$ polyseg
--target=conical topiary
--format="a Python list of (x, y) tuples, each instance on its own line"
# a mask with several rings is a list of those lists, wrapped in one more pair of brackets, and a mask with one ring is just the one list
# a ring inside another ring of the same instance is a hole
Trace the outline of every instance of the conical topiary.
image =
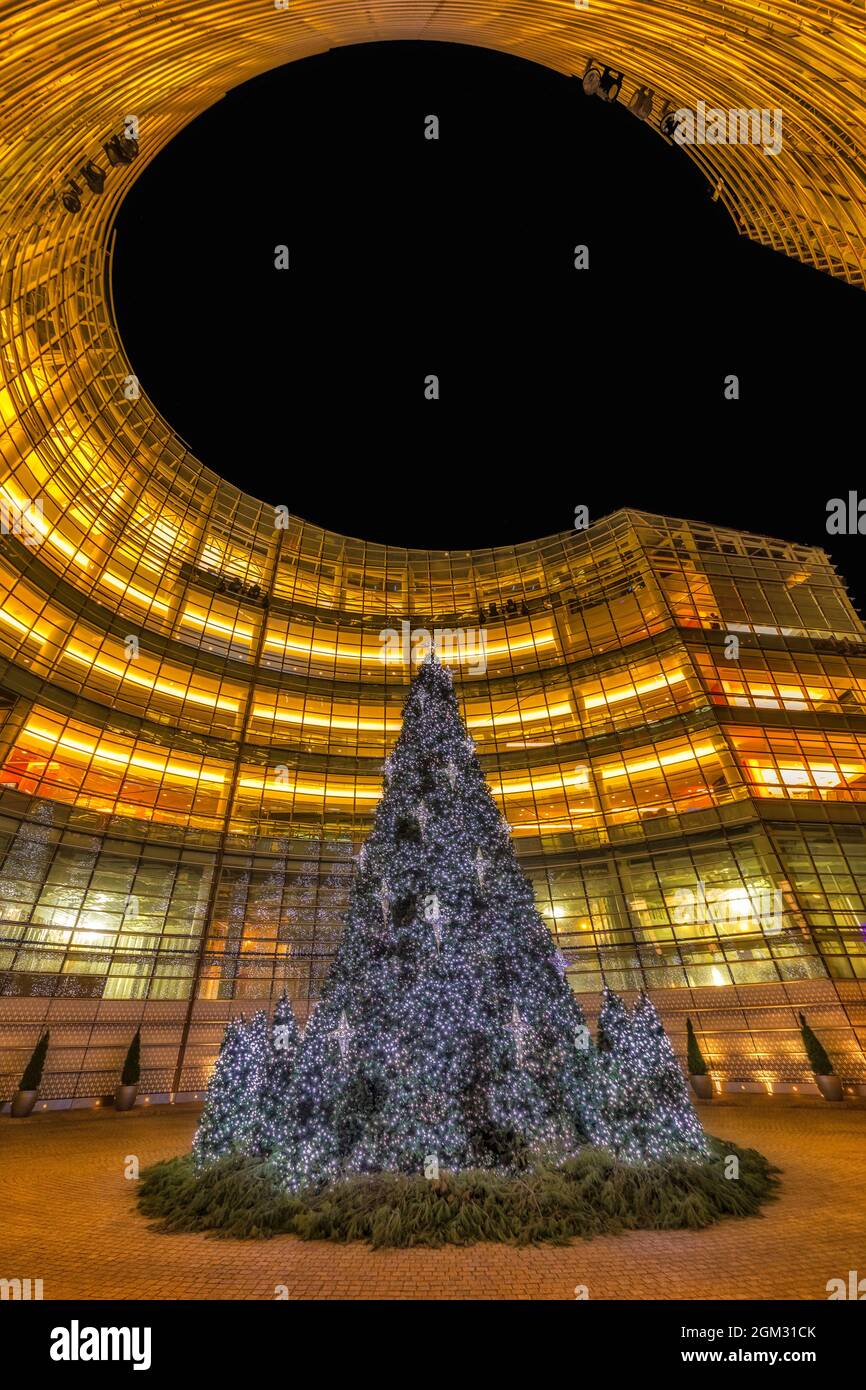
[(800, 1012), (799, 1017), (801, 1032), (801, 1036), (811, 1069), (816, 1076), (828, 1076), (835, 1075), (833, 1066), (822, 1044), (807, 1022), (804, 1015)]
[(708, 1074), (708, 1069), (690, 1019), (688, 1016), (686, 1021), (687, 1039), (687, 1063), (689, 1074), (693, 1076), (704, 1076)]
[(140, 1078), (140, 1050), (141, 1038), (139, 1029), (134, 1036), (130, 1044), (121, 1073), (121, 1085), (126, 1086), (138, 1085)]
[(21, 1078), (19, 1089), (23, 1091), (38, 1091), (42, 1079), (49, 1041), (49, 1030), (45, 1030), (36, 1045)]

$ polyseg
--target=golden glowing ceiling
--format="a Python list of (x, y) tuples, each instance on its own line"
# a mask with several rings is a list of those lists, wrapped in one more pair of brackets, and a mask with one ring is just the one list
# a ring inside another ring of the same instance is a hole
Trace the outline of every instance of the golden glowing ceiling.
[[(485, 0), (373, 0), (363, 5), (332, 0), (191, 0), (137, 5), (129, 0), (81, 0), (77, 3), (4, 5), (0, 22), (4, 56), (2, 92), (2, 214), (17, 254), (50, 255), (62, 242), (68, 259), (102, 243), (114, 207), (126, 184), (179, 128), (236, 85), (267, 69), (339, 45), (391, 39), (453, 40), (499, 49), (581, 77), (590, 58), (625, 75), (619, 101), (628, 104), (641, 86), (655, 96), (649, 120), (657, 127), (665, 108), (781, 111), (784, 141), (777, 156), (754, 144), (704, 144), (687, 146), (745, 235), (862, 285), (866, 263), (866, 14), (862, 0), (794, 3), (635, 0), (539, 0), (491, 5)], [(114, 170), (101, 198), (85, 192), (81, 214), (70, 214), (57, 204), (57, 193), (88, 157), (105, 164), (101, 146), (130, 113), (139, 118), (142, 157), (127, 169)]]
[[(784, 138), (777, 154), (768, 154), (761, 144), (689, 144), (680, 153), (697, 161), (743, 234), (857, 285), (866, 285), (866, 17), (863, 0), (770, 1), (616, 0), (503, 0), (366, 0), (222, 0), (68, 0), (41, 2), (0, 7), (3, 71), (0, 98), (0, 451), (22, 497), (42, 497), (62, 515), (64, 564), (78, 571), (94, 505), (84, 494), (97, 477), (104, 499), (103, 526), (114, 512), (119, 545), (130, 543), (121, 514), (126, 504), (111, 484), (131, 469), (165, 497), (195, 494), (197, 511), (216, 504), (216, 479), (193, 458), (143, 395), (132, 410), (123, 386), (131, 371), (114, 324), (108, 271), (111, 221), (129, 185), (176, 132), (232, 88), (267, 69), (344, 44), (393, 39), (457, 41), (498, 49), (582, 78), (590, 61), (623, 74), (619, 103), (643, 103), (644, 116), (659, 133), (666, 112), (711, 108), (781, 112)], [(137, 125), (139, 153), (132, 163), (108, 160), (105, 149), (130, 117)], [(234, 505), (255, 531), (260, 505), (239, 494)], [(226, 152), (229, 172), (242, 150)], [(279, 131), (266, 134), (280, 148)]]

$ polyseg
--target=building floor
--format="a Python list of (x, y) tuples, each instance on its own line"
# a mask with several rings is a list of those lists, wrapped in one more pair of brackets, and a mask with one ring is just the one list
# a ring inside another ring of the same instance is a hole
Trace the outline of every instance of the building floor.
[(0, 1117), (0, 1278), (42, 1279), (44, 1299), (408, 1299), (574, 1299), (576, 1285), (586, 1285), (590, 1299), (827, 1299), (827, 1280), (866, 1274), (866, 1208), (862, 1182), (866, 1169), (866, 1103), (745, 1096), (700, 1107), (708, 1132), (760, 1149), (783, 1170), (781, 1194), (759, 1217), (726, 1222), (703, 1232), (636, 1233), (555, 1247), (517, 1249), (492, 1245), (461, 1248), (373, 1251), (365, 1246), (299, 1242), (291, 1237), (249, 1243), (156, 1233), (135, 1211), (135, 1183), (124, 1175), (134, 1155), (142, 1166), (188, 1150), (196, 1126), (198, 1106), (141, 1107), (126, 1116), (99, 1110), (47, 1112), (22, 1122)]

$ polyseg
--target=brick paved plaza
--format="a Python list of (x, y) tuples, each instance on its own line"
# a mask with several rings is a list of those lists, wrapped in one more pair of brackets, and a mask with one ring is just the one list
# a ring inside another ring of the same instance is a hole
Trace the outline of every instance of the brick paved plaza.
[(281, 1284), (292, 1298), (433, 1298), (572, 1299), (575, 1285), (586, 1284), (591, 1298), (750, 1298), (825, 1299), (827, 1280), (857, 1269), (866, 1276), (866, 1205), (862, 1196), (866, 1162), (866, 1105), (752, 1097), (701, 1108), (708, 1131), (761, 1150), (784, 1170), (781, 1197), (761, 1217), (723, 1223), (705, 1232), (637, 1233), (556, 1247), (518, 1249), (489, 1245), (444, 1250), (372, 1251), (367, 1247), (300, 1242), (290, 1237), (255, 1243), (155, 1234), (135, 1210), (135, 1184), (123, 1177), (128, 1155), (137, 1155), (142, 1166), (188, 1149), (197, 1122), (197, 1106), (141, 1108), (126, 1116), (98, 1110), (44, 1113), (26, 1121), (0, 1120), (0, 1277), (43, 1278), (45, 1299), (203, 1298), (270, 1299)]

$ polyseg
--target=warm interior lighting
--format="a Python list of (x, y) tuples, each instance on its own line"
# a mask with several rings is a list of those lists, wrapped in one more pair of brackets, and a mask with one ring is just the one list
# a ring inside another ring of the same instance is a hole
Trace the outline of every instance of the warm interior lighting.
[(753, 701), (765, 708), (807, 709), (810, 704), (814, 704), (834, 698), (832, 690), (808, 686), (804, 687), (777, 682), (776, 685), (745, 680), (737, 681), (722, 678), (721, 683), (722, 689), (730, 702), (747, 706)]
[(147, 773), (221, 785), (225, 780), (224, 775), (168, 761), (159, 761), (152, 757), (145, 757), (99, 743), (91, 743), (67, 734), (59, 734), (29, 722), (23, 731), (39, 741), (90, 757), (97, 761), (117, 766), (130, 766)]
[[(356, 663), (363, 661), (411, 665), (418, 662), (410, 651), (408, 664), (403, 651), (387, 648), (384, 642), (377, 644), (376, 648), (349, 647), (306, 639), (282, 637), (270, 633), (265, 636), (264, 647), (271, 649), (295, 653), (306, 656), (320, 656), (332, 660)], [(440, 659), (445, 666), (460, 662), (476, 664), (480, 657), (506, 655), (548, 645), (554, 642), (554, 635), (550, 632), (523, 639), (513, 639), (460, 649), (455, 652), (442, 651)]]
[(4, 609), (0, 609), (0, 621), (21, 633), (24, 637), (29, 638), (44, 646), (46, 640), (36, 629), (28, 626)]
[(676, 752), (627, 764), (618, 764), (609, 768), (602, 769), (601, 776), (606, 779), (617, 779), (660, 768), (720, 756), (718, 751), (712, 743), (695, 748), (685, 748)]
[(33, 500), (20, 493), (11, 481), (7, 480), (0, 487), (0, 493), (7, 506), (11, 506), (25, 521), (27, 528), (38, 533), (44, 542), (53, 547), (84, 569), (90, 568), (90, 561), (82, 551), (70, 543), (57, 528), (49, 525), (39, 511), (34, 508)]
[(297, 781), (270, 780), (264, 777), (240, 777), (238, 784), (239, 788), (250, 790), (263, 790), (270, 794), (306, 796), (328, 799), (338, 799), (375, 802), (381, 798), (381, 787), (340, 786), (326, 782), (308, 783)]
[(222, 697), (210, 696), (164, 679), (153, 677), (105, 657), (94, 657), (70, 643), (62, 654), (88, 667), (103, 671), (121, 681), (141, 687), (174, 699), (236, 713), (239, 708), (238, 702)]
[[(328, 729), (343, 729), (387, 733), (400, 731), (401, 723), (399, 719), (374, 719), (358, 715), (341, 716), (321, 714), (306, 710), (295, 710), (257, 705), (252, 712), (254, 718), (299, 726), (308, 725)], [(466, 717), (467, 726), (471, 728), (495, 727), (542, 721), (572, 713), (571, 703), (565, 702), (548, 708), (543, 707), (489, 716)]]
[(100, 577), (100, 581), (107, 584), (121, 593), (124, 597), (144, 606), (165, 613), (169, 611), (167, 604), (155, 598), (153, 594), (138, 588), (105, 569)]
[(467, 716), (466, 723), (469, 728), (496, 727), (543, 721), (572, 714), (571, 702), (566, 701), (549, 707), (522, 709), (514, 712), (497, 714), (489, 716)]
[(665, 674), (660, 677), (646, 680), (632, 685), (616, 686), (607, 691), (584, 697), (584, 705), (587, 710), (603, 705), (610, 705), (625, 700), (637, 698), (641, 695), (669, 687), (682, 682), (686, 677), (682, 670), (669, 674)]
[(254, 635), (253, 628), (224, 620), (220, 620), (199, 610), (187, 608), (182, 615), (182, 621), (191, 626), (199, 627), (204, 630), (216, 632), (224, 636), (247, 643), (251, 642)]
[(813, 786), (819, 789), (831, 789), (841, 786), (843, 781), (852, 782), (863, 776), (866, 771), (866, 764), (837, 765), (828, 762), (784, 763), (780, 760), (778, 768), (761, 764), (752, 759), (747, 759), (746, 764), (753, 779), (772, 787), (808, 788)]
[(567, 786), (577, 786), (586, 787), (590, 779), (586, 767), (570, 773), (565, 772), (547, 777), (529, 778), (519, 782), (489, 782), (490, 788), (494, 794), (511, 795), (549, 790), (561, 790)]
[(299, 711), (255, 706), (252, 712), (254, 718), (264, 720), (303, 726), (308, 724), (315, 727), (377, 732), (399, 732), (401, 720), (378, 720), (356, 716), (329, 716), (305, 710)]
[[(73, 4), (57, 19), (50, 6), (8, 6), (0, 25), (16, 110), (4, 133), (3, 453), (2, 495), (34, 530), (30, 553), (10, 539), (1, 627), (7, 656), (0, 730), (6, 748), (2, 873), (25, 887), (5, 895), (9, 926), (4, 971), (13, 982), (32, 971), (34, 999), (60, 994), (49, 974), (80, 966), (83, 996), (132, 1000), (160, 1045), (152, 1065), (171, 1076), (175, 1034), (191, 1044), (179, 1088), (197, 1082), (205, 1029), (196, 999), (276, 1000), (285, 977), (302, 1013), (320, 988), (349, 881), (347, 841), (361, 841), (380, 795), (377, 777), (359, 779), (368, 757), (400, 729), (398, 706), (414, 657), (376, 644), (377, 632), (415, 608), (475, 622), (497, 604), (488, 643), (447, 652), (479, 743), (523, 746), (483, 768), (527, 856), (543, 894), (558, 898), (548, 920), (575, 944), (574, 981), (590, 993), (606, 970), (653, 989), (652, 950), (660, 940), (663, 984), (766, 987), (821, 976), (819, 995), (830, 997), (830, 955), (855, 978), (863, 944), (860, 856), (866, 740), (828, 705), (861, 714), (866, 706), (864, 632), (836, 574), (816, 550), (628, 511), (535, 544), (445, 555), (374, 546), (326, 532), (293, 516), (287, 531), (275, 531), (273, 511), (221, 481), (196, 459), (149, 402), (123, 399), (127, 363), (110, 304), (112, 214), (138, 169), (114, 167), (103, 207), (87, 196), (77, 223), (56, 206), (56, 194), (142, 98), (146, 166), (181, 124), (224, 97), (227, 87), (309, 52), (310, 24), (275, 21), (273, 5), (204, 7), (116, 6)], [(758, 25), (752, 3), (655, 8), (592, 7), (588, 22), (530, 0), (518, 7), (378, 6), (365, 37), (467, 38), (572, 72), (581, 42), (626, 70), (622, 106), (649, 87), (689, 106), (715, 88), (757, 103), (768, 82), (783, 94), (789, 132), (823, 131), (827, 139), (789, 139), (776, 160), (721, 144), (678, 151), (716, 181), (741, 233), (862, 286), (866, 272), (861, 18), (806, 0), (802, 23)], [(758, 882), (768, 857), (785, 877), (786, 957), (774, 968), (771, 931), (757, 907), (745, 940), (746, 896), (732, 889), (720, 922), (675, 924), (670, 898), (693, 871), (716, 883)], [(306, 741), (326, 755), (297, 754), (284, 782), (244, 741)], [(325, 47), (358, 40), (356, 8), (331, 6), (317, 34)], [(736, 1071), (753, 1020), (739, 1013), (713, 1062)], [(60, 1067), (79, 1053), (74, 1008), (56, 1007)], [(114, 12), (135, 10), (135, 72)], [(726, 825), (703, 809), (736, 794), (744, 798)], [(790, 797), (767, 843), (766, 796)], [(120, 642), (139, 628), (146, 657), (125, 663)], [(743, 633), (741, 664), (721, 659), (723, 637)], [(729, 700), (752, 707), (726, 730), (717, 716)], [(136, 743), (129, 732), (146, 715), (163, 723)], [(644, 918), (624, 905), (632, 894), (646, 897)], [(217, 589), (231, 575), (245, 587), (233, 596)], [(141, 890), (136, 913), (122, 899)], [(729, 969), (719, 942), (733, 942)]]

